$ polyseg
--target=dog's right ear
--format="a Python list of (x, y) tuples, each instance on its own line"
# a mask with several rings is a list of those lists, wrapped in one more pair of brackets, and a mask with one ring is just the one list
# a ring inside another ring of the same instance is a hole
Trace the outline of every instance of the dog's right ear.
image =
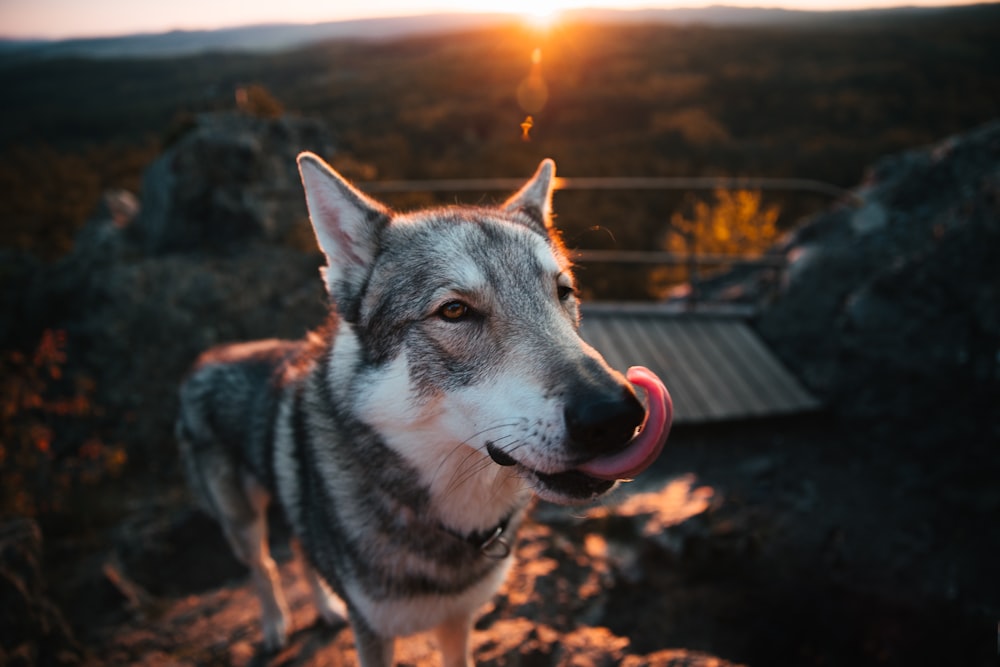
[(523, 213), (543, 234), (548, 234), (553, 230), (552, 217), (552, 197), (555, 185), (555, 162), (548, 157), (540, 163), (534, 175), (518, 192), (513, 195), (503, 204), (503, 208), (509, 211)]
[(357, 190), (325, 163), (321, 158), (310, 152), (302, 152), (297, 160), (306, 198), (309, 214), (319, 246), (327, 258), (327, 266), (322, 272), (328, 291), (340, 308), (349, 310), (366, 278), (370, 266), (377, 252), (381, 230), (388, 224), (390, 214), (386, 208)]

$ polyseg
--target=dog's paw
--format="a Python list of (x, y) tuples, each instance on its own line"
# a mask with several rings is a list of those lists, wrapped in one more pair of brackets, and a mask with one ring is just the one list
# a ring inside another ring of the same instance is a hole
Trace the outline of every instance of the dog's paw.
[(346, 605), (338, 596), (328, 591), (323, 591), (315, 594), (315, 604), (319, 615), (328, 626), (335, 627), (345, 624), (348, 617)]
[(288, 613), (286, 609), (279, 607), (263, 615), (262, 619), (263, 631), (263, 645), (265, 650), (269, 652), (277, 651), (285, 647), (288, 641), (289, 630)]
[(314, 604), (321, 619), (329, 626), (336, 627), (347, 623), (348, 615), (346, 605), (341, 598), (334, 593), (326, 582), (315, 570), (308, 568), (307, 573)]

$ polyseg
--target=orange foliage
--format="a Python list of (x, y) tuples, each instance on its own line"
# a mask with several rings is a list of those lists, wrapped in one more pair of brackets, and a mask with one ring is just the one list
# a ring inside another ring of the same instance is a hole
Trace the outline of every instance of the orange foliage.
[(0, 515), (15, 514), (32, 516), (59, 507), (65, 493), (78, 483), (94, 483), (106, 475), (119, 473), (127, 458), (121, 446), (109, 446), (92, 434), (74, 449), (72, 434), (61, 434), (63, 429), (100, 414), (93, 401), (94, 381), (84, 377), (66, 378), (64, 371), (66, 360), (66, 335), (64, 331), (46, 329), (32, 354), (27, 355), (17, 351), (4, 351), (0, 357), (0, 404), (0, 476), (4, 480), (0, 492)]
[(666, 240), (666, 249), (674, 252), (752, 256), (758, 256), (777, 240), (778, 232), (776, 224), (779, 214), (779, 207), (774, 205), (764, 206), (760, 191), (717, 189), (714, 193), (714, 203), (699, 201), (695, 202), (689, 215), (677, 211), (671, 218), (671, 233)]
[[(777, 223), (781, 207), (771, 204), (764, 204), (760, 191), (715, 189), (713, 202), (695, 200), (687, 212), (675, 212), (671, 218), (669, 231), (663, 243), (665, 250), (696, 259), (700, 255), (716, 255), (748, 258), (757, 257), (776, 242), (779, 234)], [(652, 272), (650, 281), (653, 292), (665, 296), (673, 285), (692, 278), (686, 273), (690, 267), (663, 267)]]
[(245, 86), (238, 87), (235, 92), (236, 105), (239, 110), (250, 115), (265, 118), (278, 118), (285, 113), (283, 105), (275, 98), (267, 88), (260, 84), (255, 83)]

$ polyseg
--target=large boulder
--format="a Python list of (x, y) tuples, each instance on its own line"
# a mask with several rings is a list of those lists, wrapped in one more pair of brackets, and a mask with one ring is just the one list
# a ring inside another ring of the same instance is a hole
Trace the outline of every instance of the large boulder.
[(273, 119), (233, 112), (200, 114), (194, 117), (190, 126), (146, 171), (143, 182), (142, 209), (137, 221), (136, 230), (147, 252), (166, 252), (199, 249), (222, 249), (247, 240), (262, 239), (280, 242), (295, 223), (306, 215), (295, 158), (303, 149), (326, 155), (332, 151), (332, 141), (324, 125), (317, 120), (285, 115)]
[(215, 343), (271, 337), (299, 338), (325, 320), (326, 302), (318, 270), (323, 260), (313, 240), (295, 159), (302, 149), (330, 154), (330, 135), (321, 122), (289, 116), (266, 119), (245, 114), (218, 113), (197, 115), (191, 127), (146, 170), (141, 205), (125, 193), (111, 193), (79, 235), (72, 253), (49, 266), (28, 259), (4, 261), (0, 276), (0, 300), (14, 324), (0, 327), (0, 342), (12, 348), (31, 349), (45, 329), (66, 331), (66, 377), (93, 378), (95, 408), (82, 435), (59, 430), (52, 447), (59, 452), (74, 452), (87, 437), (98, 436), (103, 442), (124, 445), (132, 470), (146, 468), (158, 475), (176, 473), (173, 434), (178, 385), (198, 354)]
[(788, 269), (775, 297), (762, 303), (756, 328), (791, 368), (838, 412), (853, 416), (934, 416), (950, 410), (954, 421), (989, 418), (1000, 381), (1000, 261), (1000, 121), (964, 135), (950, 138), (937, 145), (884, 158), (872, 167), (864, 183), (854, 191), (855, 199), (816, 216), (791, 233), (779, 249), (788, 258)]

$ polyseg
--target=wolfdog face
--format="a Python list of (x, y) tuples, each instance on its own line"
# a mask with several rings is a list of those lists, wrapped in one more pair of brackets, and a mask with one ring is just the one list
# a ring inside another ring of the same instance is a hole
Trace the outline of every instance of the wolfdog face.
[(649, 465), (662, 448), (669, 425), (669, 396), (652, 373), (630, 372), (630, 378), (648, 392), (652, 425), (631, 384), (579, 336), (579, 304), (570, 264), (550, 218), (555, 165), (547, 159), (520, 191), (499, 207), (454, 207), (396, 215), (356, 190), (312, 154), (303, 154), (299, 160), (310, 214), (320, 246), (329, 261), (323, 276), (340, 319), (333, 345), (330, 385), (336, 396), (417, 469), (430, 489), (440, 489), (452, 504), (461, 504), (463, 492), (515, 498), (521, 490), (564, 504), (590, 500)]

